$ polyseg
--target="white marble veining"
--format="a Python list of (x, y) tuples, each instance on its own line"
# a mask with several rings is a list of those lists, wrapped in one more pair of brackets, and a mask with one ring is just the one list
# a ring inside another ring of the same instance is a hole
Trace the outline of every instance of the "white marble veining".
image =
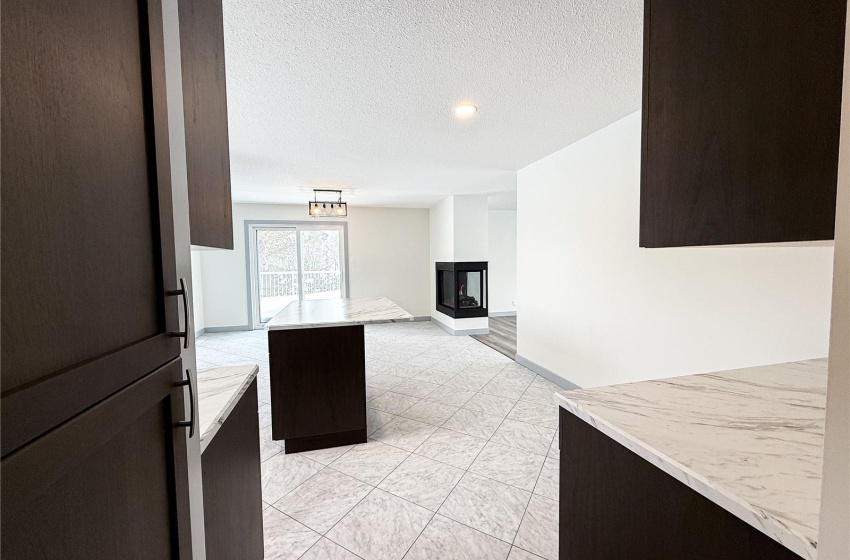
[(428, 510), (376, 488), (325, 535), (331, 540), (348, 550), (363, 558), (394, 560), (400, 560), (410, 548), (430, 521), (433, 514)]
[(486, 477), (467, 472), (439, 509), (437, 513), (460, 523), (509, 543), (513, 542), (525, 513), (531, 493)]
[(559, 405), (799, 555), (811, 560), (817, 558), (817, 547), (827, 374), (827, 361), (822, 359), (557, 393), (554, 398)]
[[(324, 469), (307, 480), (273, 504), (273, 507), (320, 534), (325, 534), (370, 492), (372, 487), (336, 470)], [(333, 491), (329, 492), (330, 487)]]
[(375, 298), (358, 298), (311, 300), (298, 300), (289, 304), (267, 323), (267, 329), (272, 330), (324, 327), (404, 321), (413, 321), (412, 315), (387, 298), (383, 297)]
[(199, 370), (197, 373), (198, 431), (200, 435), (200, 444), (202, 453), (212, 439), (235, 406), (258, 374), (259, 366), (252, 364), (248, 365), (221, 367)]
[(557, 501), (548, 499), (538, 495), (532, 495), (528, 504), (526, 511), (514, 542), (515, 545), (525, 550), (531, 551), (548, 560), (559, 560), (559, 549), (557, 540), (546, 537), (555, 533), (559, 523), (559, 505)]

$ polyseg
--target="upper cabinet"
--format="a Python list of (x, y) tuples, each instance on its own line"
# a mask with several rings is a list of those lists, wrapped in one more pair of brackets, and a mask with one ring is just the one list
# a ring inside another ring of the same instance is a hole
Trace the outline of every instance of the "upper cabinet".
[(786, 0), (646, 0), (645, 7), (640, 246), (661, 247), (823, 240), (834, 238), (834, 231), (846, 0), (820, 0), (813, 2)]
[(190, 219), (190, 238), (193, 245), (229, 249), (233, 249), (233, 231), (224, 46), (222, 0), (179, 0), (180, 41), (181, 47), (186, 149)]

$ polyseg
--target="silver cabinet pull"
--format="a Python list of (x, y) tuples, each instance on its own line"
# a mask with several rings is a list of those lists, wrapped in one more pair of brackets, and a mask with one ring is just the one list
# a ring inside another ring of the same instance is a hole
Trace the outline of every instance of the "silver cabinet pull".
[(190, 419), (187, 421), (181, 421), (177, 422), (177, 426), (182, 427), (189, 427), (189, 440), (193, 437), (195, 429), (195, 399), (193, 386), (191, 380), (191, 375), (190, 370), (186, 369), (186, 380), (178, 382), (175, 385), (180, 387), (188, 385), (189, 389), (190, 403)]
[(166, 295), (173, 296), (182, 296), (183, 301), (184, 321), (185, 330), (171, 333), (172, 336), (180, 337), (184, 338), (183, 348), (188, 349), (190, 345), (190, 341), (193, 336), (193, 332), (192, 328), (189, 301), (190, 293), (185, 278), (179, 278), (180, 285), (180, 289), (168, 291)]

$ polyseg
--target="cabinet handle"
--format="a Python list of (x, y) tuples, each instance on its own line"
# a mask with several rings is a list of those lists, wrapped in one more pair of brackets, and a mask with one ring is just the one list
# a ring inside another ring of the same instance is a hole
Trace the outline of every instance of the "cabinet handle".
[(168, 291), (166, 295), (173, 296), (182, 296), (183, 301), (184, 321), (185, 330), (171, 333), (172, 336), (180, 337), (184, 338), (183, 348), (188, 350), (193, 333), (189, 303), (189, 290), (185, 278), (181, 277), (179, 281), (180, 283), (180, 289)]
[(195, 399), (193, 386), (191, 380), (191, 375), (190, 370), (186, 369), (186, 380), (178, 382), (174, 385), (181, 387), (188, 386), (190, 399), (190, 420), (177, 422), (177, 426), (184, 427), (189, 427), (189, 439), (193, 437), (195, 429)]

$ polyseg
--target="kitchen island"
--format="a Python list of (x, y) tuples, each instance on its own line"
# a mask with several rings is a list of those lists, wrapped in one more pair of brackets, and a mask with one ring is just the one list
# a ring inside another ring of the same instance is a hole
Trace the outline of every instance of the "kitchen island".
[(827, 361), (822, 359), (558, 393), (554, 397), (561, 410), (561, 473), (560, 558), (732, 560), (779, 560), (817, 557), (817, 547), (827, 374)]
[(293, 301), (267, 323), (268, 333), (273, 440), (284, 440), (284, 453), (292, 453), (366, 442), (365, 371), (365, 351), (364, 328), (365, 324), (414, 320), (410, 314), (385, 297)]

